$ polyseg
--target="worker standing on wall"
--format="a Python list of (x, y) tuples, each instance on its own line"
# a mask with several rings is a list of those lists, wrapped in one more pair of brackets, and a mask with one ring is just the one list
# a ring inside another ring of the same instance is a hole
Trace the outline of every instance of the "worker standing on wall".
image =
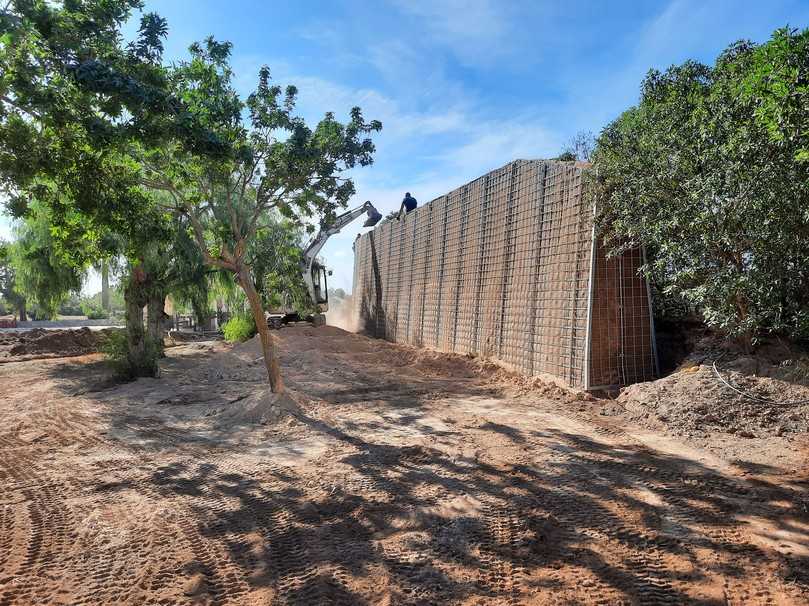
[(400, 209), (400, 217), (404, 214), (406, 214), (416, 209), (417, 207), (417, 200), (411, 196), (410, 192), (407, 192), (402, 202)]

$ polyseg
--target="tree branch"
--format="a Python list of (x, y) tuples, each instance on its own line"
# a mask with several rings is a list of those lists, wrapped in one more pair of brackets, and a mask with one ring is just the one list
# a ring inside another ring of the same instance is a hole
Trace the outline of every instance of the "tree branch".
[(224, 269), (235, 272), (237, 268), (236, 264), (226, 259), (214, 257), (209, 251), (204, 238), (204, 228), (198, 217), (187, 208), (185, 213), (188, 217), (192, 225), (192, 230), (198, 247), (206, 263)]

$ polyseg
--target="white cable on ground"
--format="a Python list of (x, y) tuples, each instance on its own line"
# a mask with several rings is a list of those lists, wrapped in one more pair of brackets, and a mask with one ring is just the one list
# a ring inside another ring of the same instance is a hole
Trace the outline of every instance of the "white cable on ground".
[(731, 383), (722, 376), (718, 369), (716, 364), (718, 360), (724, 356), (724, 354), (714, 360), (712, 364), (713, 371), (722, 383), (738, 394), (749, 399), (766, 404), (777, 405), (795, 406), (809, 404), (809, 399), (789, 401), (777, 401), (755, 395)]

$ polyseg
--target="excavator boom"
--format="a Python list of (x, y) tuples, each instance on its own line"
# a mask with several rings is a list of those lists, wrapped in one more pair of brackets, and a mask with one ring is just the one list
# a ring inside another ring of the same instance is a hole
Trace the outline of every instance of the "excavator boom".
[(355, 220), (364, 213), (367, 213), (367, 218), (362, 227), (372, 227), (381, 220), (382, 216), (369, 200), (361, 205), (336, 217), (331, 223), (322, 225), (320, 230), (304, 249), (301, 264), (302, 275), (311, 299), (321, 312), (328, 311), (328, 298), (325, 268), (315, 261), (317, 256), (330, 237), (338, 233), (347, 225)]

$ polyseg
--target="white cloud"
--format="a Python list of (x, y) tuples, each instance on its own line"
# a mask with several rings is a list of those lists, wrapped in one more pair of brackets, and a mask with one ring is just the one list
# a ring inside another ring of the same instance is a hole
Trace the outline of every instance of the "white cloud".
[(463, 171), (467, 174), (472, 173), (476, 176), (512, 160), (520, 158), (544, 158), (555, 155), (562, 146), (559, 136), (536, 119), (518, 117), (505, 122), (499, 121), (482, 122), (476, 129), (471, 138), (464, 143), (441, 154), (439, 158), (442, 162)]
[(416, 17), (434, 42), (439, 42), (462, 61), (471, 64), (490, 64), (499, 57), (510, 51), (512, 47), (510, 37), (513, 30), (512, 23), (508, 13), (508, 3), (491, 0), (393, 0), (393, 4), (405, 14)]

